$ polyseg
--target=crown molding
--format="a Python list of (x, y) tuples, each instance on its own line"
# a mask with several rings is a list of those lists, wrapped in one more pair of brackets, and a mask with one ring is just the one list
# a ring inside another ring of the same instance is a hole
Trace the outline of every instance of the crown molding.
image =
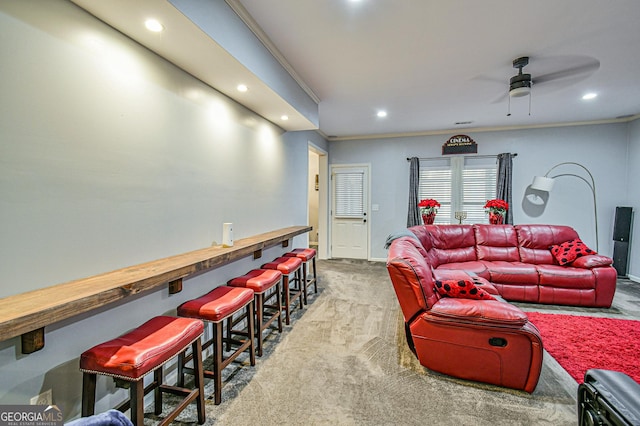
[(225, 1), (237, 15), (254, 34), (258, 39), (272, 55), (291, 76), (304, 91), (318, 104), (321, 100), (313, 91), (304, 81), (302, 78), (288, 62), (284, 56), (270, 39), (257, 22), (253, 18), (239, 0), (225, 0)]
[(462, 131), (470, 133), (493, 132), (547, 128), (569, 127), (576, 126), (596, 125), (629, 122), (636, 120), (640, 118), (640, 114), (633, 115), (612, 119), (588, 121), (559, 123), (553, 123), (533, 125), (490, 127), (462, 128), (456, 128), (428, 131), (396, 133), (344, 136), (343, 137), (329, 136), (325, 137), (329, 141), (371, 140), (376, 139), (385, 139), (411, 137), (429, 136), (458, 133)]

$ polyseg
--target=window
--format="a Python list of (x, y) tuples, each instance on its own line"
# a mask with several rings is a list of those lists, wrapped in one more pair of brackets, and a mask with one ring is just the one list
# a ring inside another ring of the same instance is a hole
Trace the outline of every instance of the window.
[(497, 161), (495, 157), (480, 156), (476, 157), (455, 156), (446, 158), (422, 159), (420, 165), (419, 199), (432, 198), (437, 200), (441, 205), (435, 220), (435, 224), (455, 224), (459, 223), (455, 216), (456, 211), (466, 211), (467, 216), (463, 223), (489, 223), (483, 207), (487, 200), (496, 198)]
[(360, 171), (351, 171), (347, 170), (334, 173), (335, 185), (335, 218), (359, 218), (364, 216), (364, 201), (363, 197), (364, 185), (364, 173)]

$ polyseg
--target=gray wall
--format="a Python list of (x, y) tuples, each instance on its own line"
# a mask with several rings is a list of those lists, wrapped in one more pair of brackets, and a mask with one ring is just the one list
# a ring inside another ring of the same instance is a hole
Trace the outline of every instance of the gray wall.
[[(6, 296), (205, 247), (222, 240), (222, 222), (233, 222), (235, 240), (291, 225), (306, 225), (308, 140), (326, 148), (326, 141), (312, 132), (286, 133), (66, 1), (53, 0), (36, 2), (0, 2), (0, 200), (0, 268), (2, 275), (0, 297)], [(46, 328), (46, 348), (28, 356), (21, 355), (18, 337), (0, 343), (0, 404), (22, 404), (43, 391), (53, 388), (53, 398), (68, 419), (79, 416), (81, 383), (77, 360), (81, 352), (159, 314), (173, 314), (177, 305), (280, 255), (285, 249), (277, 247), (265, 251), (262, 260), (246, 259), (185, 281), (183, 292), (169, 296), (166, 287)], [(125, 395), (114, 389), (111, 379), (98, 381), (99, 410), (107, 410)], [(295, 238), (294, 246), (307, 245), (307, 235)]]
[(636, 120), (629, 125), (629, 150), (627, 158), (628, 164), (626, 179), (628, 183), (628, 192), (626, 201), (624, 205), (632, 207), (634, 212), (632, 227), (633, 234), (631, 244), (630, 254), (629, 275), (640, 283), (640, 186), (638, 183), (638, 176), (640, 176), (640, 120)]
[[(515, 223), (553, 223), (573, 226), (588, 245), (595, 246), (595, 232), (592, 197), (589, 187), (577, 178), (559, 178), (544, 210), (532, 208), (526, 201), (524, 196), (535, 175), (543, 175), (552, 167), (560, 162), (571, 161), (581, 163), (591, 171), (596, 183), (599, 223), (599, 250), (606, 255), (612, 255), (613, 245), (611, 241), (615, 206), (627, 204), (629, 183), (627, 158), (629, 147), (628, 139), (629, 123), (488, 132), (458, 132), (470, 135), (478, 144), (478, 155), (493, 155), (503, 152), (517, 153), (514, 163), (513, 185), (514, 197), (512, 206)], [(448, 135), (330, 142), (330, 164), (371, 163), (371, 204), (379, 204), (379, 211), (371, 213), (371, 259), (386, 259), (386, 252), (383, 246), (386, 238), (389, 234), (405, 227), (408, 195), (408, 157), (437, 157), (441, 155), (441, 146), (453, 133)], [(558, 172), (583, 174), (579, 168), (567, 166)], [(637, 126), (634, 122), (637, 146)]]

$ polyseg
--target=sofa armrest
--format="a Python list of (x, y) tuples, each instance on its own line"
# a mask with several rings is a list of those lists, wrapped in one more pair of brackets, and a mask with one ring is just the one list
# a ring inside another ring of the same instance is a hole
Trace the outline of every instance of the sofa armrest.
[(516, 306), (497, 300), (481, 300), (450, 298), (443, 298), (436, 302), (432, 307), (425, 315), (429, 315), (435, 320), (439, 319), (488, 324), (499, 324), (502, 326), (510, 326), (519, 328), (528, 322), (528, 318), (526, 314)]
[(590, 269), (598, 267), (612, 266), (613, 260), (606, 256), (596, 254), (594, 255), (589, 255), (583, 256), (578, 258), (570, 264), (570, 266), (579, 268)]

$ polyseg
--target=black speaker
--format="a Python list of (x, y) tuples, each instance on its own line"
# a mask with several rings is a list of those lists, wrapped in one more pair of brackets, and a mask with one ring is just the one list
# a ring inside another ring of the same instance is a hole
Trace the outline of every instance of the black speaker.
[(629, 253), (629, 242), (614, 241), (613, 261), (613, 265), (617, 272), (617, 276), (622, 277), (627, 277), (627, 272)]
[(630, 240), (630, 236), (632, 219), (632, 207), (616, 207), (614, 227), (613, 236), (613, 241), (627, 242)]

